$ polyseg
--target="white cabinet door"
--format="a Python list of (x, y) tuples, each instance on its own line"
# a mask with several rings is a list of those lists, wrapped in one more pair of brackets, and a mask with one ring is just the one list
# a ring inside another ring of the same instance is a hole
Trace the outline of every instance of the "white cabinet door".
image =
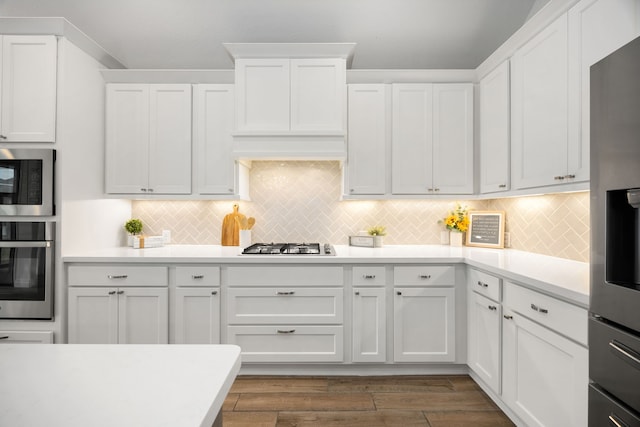
[(144, 288), (134, 287), (130, 288), (119, 288), (117, 292), (118, 296), (118, 342), (122, 344), (168, 344), (168, 289), (148, 287)]
[(149, 86), (145, 84), (107, 84), (106, 94), (106, 193), (124, 194), (144, 194), (149, 186), (148, 178), (149, 102)]
[(394, 288), (394, 362), (455, 362), (455, 338), (456, 334), (455, 319), (455, 288)]
[(102, 287), (94, 288), (70, 287), (68, 291), (68, 341), (72, 344), (78, 343), (85, 344), (118, 344), (118, 301), (117, 288), (106, 288)]
[(220, 344), (220, 299), (219, 288), (213, 288), (177, 287), (175, 293), (175, 313), (174, 317), (175, 329), (175, 344)]
[(432, 172), (433, 140), (433, 84), (392, 84), (392, 194), (426, 194), (433, 191)]
[(388, 85), (380, 84), (353, 84), (348, 86), (348, 164), (346, 188), (349, 195), (370, 194), (386, 194), (388, 133), (387, 114)]
[(189, 194), (191, 190), (191, 85), (107, 84), (106, 136), (106, 193), (123, 194)]
[(474, 133), (473, 106), (473, 84), (435, 84), (433, 88), (433, 184), (435, 192), (449, 194), (472, 194), (474, 190), (473, 186), (474, 166), (473, 137)]
[(503, 400), (528, 426), (565, 427), (582, 427), (587, 425), (588, 379), (588, 353), (587, 349), (505, 308), (505, 318), (503, 322)]
[(149, 187), (148, 191), (163, 194), (191, 194), (191, 84), (181, 84), (158, 85), (150, 85), (149, 98), (149, 127), (149, 148), (148, 152), (149, 164)]
[(235, 63), (236, 102), (236, 123), (238, 131), (288, 131), (290, 127), (290, 59), (237, 59)]
[(576, 180), (584, 181), (589, 179), (590, 110), (590, 66), (635, 38), (640, 33), (640, 0), (582, 0), (568, 12), (569, 38), (569, 120), (568, 173), (574, 175)]
[(354, 289), (352, 311), (352, 339), (353, 343), (352, 354), (352, 358), (354, 362), (386, 362), (386, 298), (385, 294), (386, 290), (384, 287), (374, 288), (368, 288), (358, 287)]
[(2, 46), (1, 51), (2, 63), (1, 88), (0, 141), (5, 142), (55, 142), (56, 136), (57, 41), (55, 36), (2, 36)]
[(209, 85), (201, 84), (195, 86), (194, 126), (195, 130), (195, 148), (194, 165), (197, 165), (197, 172), (196, 191), (200, 194), (237, 194), (237, 188), (236, 179), (238, 171), (238, 166), (232, 155), (233, 149), (233, 143), (232, 134), (235, 124), (234, 106), (235, 102), (234, 85), (213, 84)]
[(290, 122), (292, 131), (311, 131), (328, 130), (339, 131), (344, 130), (344, 109), (346, 94), (346, 65), (344, 59), (291, 59), (290, 66), (291, 88), (291, 111)]
[(501, 305), (474, 292), (470, 292), (468, 319), (468, 365), (496, 394), (500, 395), (501, 389), (501, 328), (502, 312)]
[(505, 61), (480, 81), (480, 141), (479, 145), (480, 163), (480, 193), (489, 193), (510, 190), (510, 91), (509, 62)]
[(568, 179), (567, 166), (567, 88), (567, 18), (566, 13), (542, 31), (518, 50), (512, 57), (512, 176), (514, 188), (519, 189), (564, 183)]

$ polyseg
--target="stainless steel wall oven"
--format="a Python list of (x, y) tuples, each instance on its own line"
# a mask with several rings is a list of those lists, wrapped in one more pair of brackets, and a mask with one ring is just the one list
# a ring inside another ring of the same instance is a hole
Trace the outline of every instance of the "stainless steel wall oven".
[(54, 267), (54, 250), (55, 222), (0, 222), (0, 319), (52, 319), (54, 314), (53, 309)]
[(55, 214), (54, 193), (54, 167), (56, 152), (52, 149), (17, 149), (1, 148), (0, 153), (0, 216), (49, 216)]
[(589, 331), (589, 427), (616, 426), (640, 427), (640, 37), (591, 67), (591, 287)]

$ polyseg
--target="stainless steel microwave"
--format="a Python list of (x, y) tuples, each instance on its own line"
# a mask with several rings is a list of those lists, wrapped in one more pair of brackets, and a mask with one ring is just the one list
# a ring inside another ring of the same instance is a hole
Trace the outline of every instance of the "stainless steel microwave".
[(54, 149), (17, 149), (1, 148), (0, 153), (0, 216), (50, 216), (55, 214), (54, 193), (54, 166), (56, 154)]

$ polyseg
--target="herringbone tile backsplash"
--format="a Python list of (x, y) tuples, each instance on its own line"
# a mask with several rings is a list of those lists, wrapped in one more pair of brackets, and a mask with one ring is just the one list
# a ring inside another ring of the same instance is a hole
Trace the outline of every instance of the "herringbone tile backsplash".
[(242, 214), (257, 218), (252, 233), (252, 242), (313, 241), (347, 245), (349, 236), (374, 225), (383, 225), (388, 229), (384, 244), (439, 244), (442, 226), (437, 223), (459, 202), (473, 210), (506, 210), (506, 231), (510, 232), (512, 248), (588, 262), (589, 253), (589, 193), (579, 193), (492, 200), (396, 200), (374, 201), (340, 201), (342, 175), (339, 162), (323, 161), (254, 161), (250, 176), (251, 202), (215, 201), (134, 201), (131, 216), (142, 219), (146, 235), (160, 235), (164, 229), (172, 230), (172, 244), (220, 244), (222, 218), (232, 211), (233, 204), (238, 203)]

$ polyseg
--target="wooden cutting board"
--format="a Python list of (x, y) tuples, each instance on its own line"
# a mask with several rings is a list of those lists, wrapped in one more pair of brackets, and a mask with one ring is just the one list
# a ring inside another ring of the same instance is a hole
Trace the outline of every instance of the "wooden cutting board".
[(243, 214), (239, 213), (239, 205), (235, 204), (233, 206), (233, 212), (228, 214), (224, 217), (222, 225), (221, 240), (221, 246), (239, 246), (239, 238), (240, 222), (245, 218), (246, 218)]

